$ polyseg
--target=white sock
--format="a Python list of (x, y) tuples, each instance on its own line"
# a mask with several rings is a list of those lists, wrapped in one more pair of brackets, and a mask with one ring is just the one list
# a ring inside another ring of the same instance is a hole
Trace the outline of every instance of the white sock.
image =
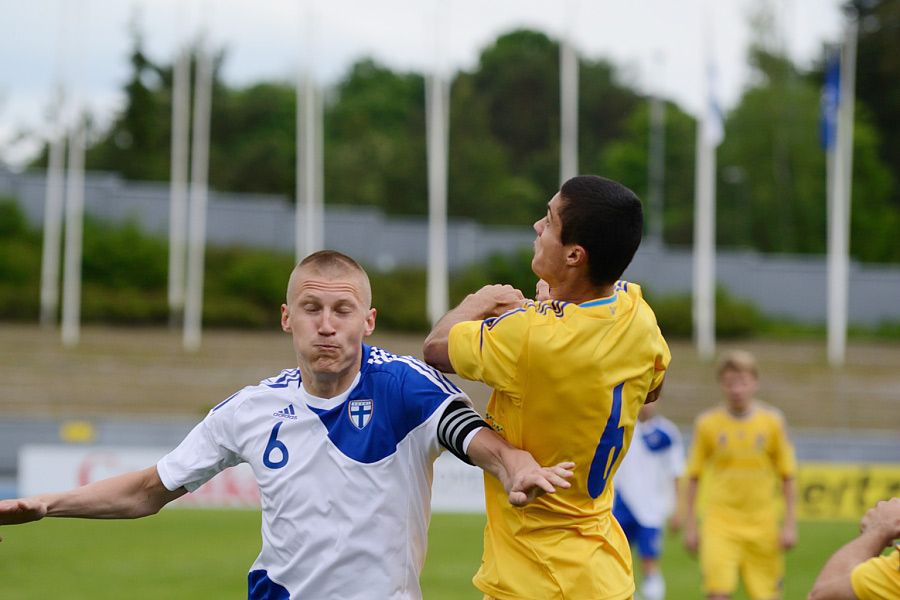
[(661, 573), (658, 572), (644, 577), (641, 586), (641, 594), (644, 600), (664, 600), (665, 596), (665, 582)]

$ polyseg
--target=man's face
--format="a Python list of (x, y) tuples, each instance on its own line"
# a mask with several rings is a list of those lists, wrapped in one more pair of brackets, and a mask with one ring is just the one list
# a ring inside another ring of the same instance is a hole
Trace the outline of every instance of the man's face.
[(734, 412), (741, 413), (747, 410), (753, 397), (757, 390), (758, 384), (757, 378), (750, 372), (732, 369), (728, 369), (722, 372), (720, 379), (720, 384), (725, 395), (728, 407)]
[(548, 202), (546, 215), (534, 223), (534, 229), (538, 235), (534, 243), (534, 256), (532, 262), (532, 270), (539, 277), (552, 284), (553, 277), (566, 265), (566, 250), (561, 241), (561, 223), (559, 213), (563, 204), (560, 194), (558, 193)]
[(374, 332), (375, 310), (368, 307), (365, 301), (364, 284), (361, 274), (350, 273), (334, 277), (327, 277), (308, 270), (302, 270), (294, 273), (289, 284), (288, 303), (283, 305), (281, 322), (283, 330), (292, 334), (293, 342), (302, 376), (341, 376), (356, 371), (360, 366), (362, 339)]

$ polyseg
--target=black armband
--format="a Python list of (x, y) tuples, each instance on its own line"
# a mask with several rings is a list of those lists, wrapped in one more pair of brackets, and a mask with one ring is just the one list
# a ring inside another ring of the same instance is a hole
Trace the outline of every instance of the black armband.
[(461, 400), (454, 400), (448, 405), (440, 419), (438, 427), (438, 439), (441, 444), (460, 459), (469, 464), (473, 464), (466, 454), (463, 448), (464, 441), (471, 432), (477, 429), (490, 426), (477, 412)]

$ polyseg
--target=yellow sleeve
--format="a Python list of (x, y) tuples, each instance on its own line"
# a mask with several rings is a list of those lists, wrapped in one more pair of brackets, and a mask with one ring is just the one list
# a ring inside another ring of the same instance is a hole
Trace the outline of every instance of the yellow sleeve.
[(451, 364), (457, 374), (466, 379), (482, 382), (499, 391), (505, 391), (514, 379), (530, 326), (530, 315), (524, 308), (510, 311), (498, 317), (481, 321), (467, 321), (458, 323), (451, 328), (448, 339), (448, 351)]
[(660, 346), (660, 352), (655, 359), (654, 372), (650, 387), (650, 391), (656, 389), (662, 382), (667, 368), (671, 360), (671, 354), (668, 346), (662, 334), (657, 327), (658, 335), (658, 342)]
[(783, 418), (779, 418), (777, 424), (777, 429), (775, 437), (775, 465), (778, 472), (782, 477), (793, 477), (796, 475), (797, 467), (796, 457), (793, 445), (788, 435), (786, 425)]
[(694, 425), (690, 452), (686, 472), (689, 477), (699, 478), (703, 470), (709, 453), (705, 441), (703, 433), (703, 421), (698, 417)]
[(881, 600), (892, 599), (900, 597), (900, 554), (896, 549), (887, 556), (874, 557), (856, 566), (851, 572), (851, 584), (854, 592), (860, 600)]

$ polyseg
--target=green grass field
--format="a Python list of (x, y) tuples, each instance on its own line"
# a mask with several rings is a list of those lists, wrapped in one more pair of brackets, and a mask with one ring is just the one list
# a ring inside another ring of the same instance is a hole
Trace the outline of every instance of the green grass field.
[[(259, 549), (259, 514), (255, 511), (224, 511), (168, 509), (156, 516), (135, 521), (97, 521), (66, 519), (49, 519), (25, 526), (5, 527), (0, 531), (0, 600), (146, 600), (165, 598), (221, 599), (246, 597), (246, 574)], [(428, 557), (421, 579), (425, 600), (480, 600), (483, 596), (471, 585), (471, 578), (480, 563), (484, 515), (438, 515), (433, 516)], [(804, 598), (817, 572), (830, 553), (858, 531), (854, 523), (808, 523), (800, 523), (800, 544), (788, 556), (785, 600)], [(663, 563), (670, 600), (700, 599), (698, 565), (682, 551), (679, 538), (669, 537)], [(739, 593), (734, 600), (746, 598)]]

